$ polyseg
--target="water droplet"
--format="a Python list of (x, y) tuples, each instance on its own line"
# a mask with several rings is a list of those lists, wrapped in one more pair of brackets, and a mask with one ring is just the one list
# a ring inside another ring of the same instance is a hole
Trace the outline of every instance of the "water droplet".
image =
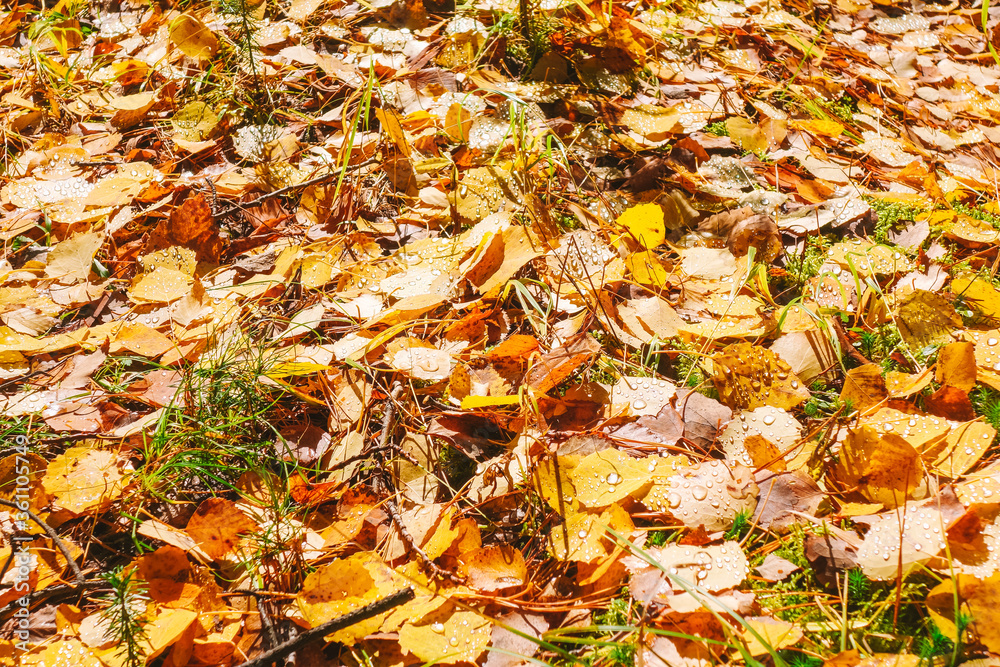
[(679, 494), (672, 492), (667, 495), (667, 502), (671, 508), (676, 508), (680, 506), (682, 500)]
[(617, 473), (613, 472), (608, 475), (607, 479), (607, 483), (613, 485), (617, 484), (621, 480), (620, 476)]
[(763, 419), (764, 424), (769, 426), (773, 424), (775, 420), (774, 416), (772, 415), (766, 415)]
[(1000, 341), (996, 338), (990, 337), (987, 341), (987, 345), (992, 346), (996, 346)]
[(435, 622), (431, 627), (432, 631), (439, 634), (443, 634), (445, 628), (443, 624), (439, 622)]
[(633, 409), (638, 410), (642, 410), (646, 408), (648, 404), (644, 400), (640, 399), (635, 399), (632, 403)]
[(698, 501), (703, 501), (707, 497), (708, 493), (707, 489), (700, 485), (695, 485), (691, 490), (692, 496)]
[(452, 647), (457, 647), (458, 643), (458, 642), (457, 638), (453, 637), (449, 639), (449, 645)]

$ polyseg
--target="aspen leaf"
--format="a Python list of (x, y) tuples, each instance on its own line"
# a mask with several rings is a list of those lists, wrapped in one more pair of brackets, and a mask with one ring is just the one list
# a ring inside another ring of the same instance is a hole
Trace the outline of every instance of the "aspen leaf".
[(119, 498), (125, 486), (124, 478), (120, 470), (120, 458), (110, 450), (100, 450), (87, 447), (72, 447), (52, 460), (41, 482), (46, 492), (52, 496), (54, 505), (75, 514), (80, 514), (90, 511), (105, 508)]
[(757, 503), (758, 488), (754, 482), (750, 469), (738, 464), (732, 465), (724, 461), (706, 461), (693, 466), (675, 466), (668, 463), (659, 463), (650, 473), (654, 482), (641, 501), (652, 511), (668, 514), (688, 527), (696, 528), (703, 525), (706, 530), (722, 530), (730, 528), (736, 515), (741, 512), (752, 513)]
[(212, 558), (220, 559), (232, 553), (243, 535), (252, 532), (257, 528), (256, 524), (231, 501), (220, 498), (208, 498), (200, 504), (184, 529), (195, 541), (202, 550)]
[(474, 663), (486, 648), (491, 636), (492, 624), (488, 619), (476, 613), (458, 609), (454, 604), (449, 604), (433, 612), (416, 622), (407, 622), (399, 629), (399, 643), (404, 652), (415, 656), (421, 661), (438, 664)]
[(617, 223), (626, 229), (631, 235), (637, 239), (641, 246), (647, 249), (652, 249), (662, 244), (665, 238), (665, 230), (663, 209), (656, 203), (648, 203), (635, 206), (627, 210), (617, 218)]
[(834, 468), (835, 478), (846, 488), (855, 488), (868, 500), (881, 503), (890, 508), (899, 506), (907, 500), (912, 492), (924, 481), (924, 470), (919, 453), (904, 437), (867, 424), (851, 430), (845, 443), (840, 461)]
[(641, 284), (661, 288), (666, 286), (668, 279), (668, 273), (658, 258), (648, 250), (630, 254), (625, 261), (626, 266), (635, 281)]
[[(398, 578), (373, 552), (360, 552), (345, 558), (338, 559), (318, 568), (307, 576), (296, 599), (303, 616), (314, 627), (370, 603), (403, 587)], [(338, 631), (329, 636), (328, 640), (350, 644), (378, 630), (387, 614), (382, 614)]]
[(198, 59), (205, 59), (213, 57), (219, 48), (218, 38), (208, 27), (198, 19), (188, 14), (182, 14), (173, 20), (169, 26), (169, 36), (171, 41), (187, 56)]
[(739, 343), (728, 346), (712, 358), (714, 370), (712, 378), (723, 403), (734, 409), (752, 409), (766, 405), (784, 409), (790, 409), (807, 400), (810, 394), (788, 365), (770, 350), (747, 343)]
[(590, 454), (579, 461), (570, 474), (576, 492), (575, 497), (579, 502), (588, 507), (604, 507), (620, 501), (637, 491), (648, 482), (651, 474), (646, 462), (628, 455), (616, 449), (608, 449)]
[(469, 586), (482, 591), (493, 591), (525, 584), (528, 578), (527, 568), (522, 552), (512, 546), (498, 545), (476, 549), (461, 556), (462, 568)]
[(791, 623), (770, 617), (754, 617), (745, 619), (748, 628), (744, 628), (743, 638), (751, 655), (760, 656), (795, 645), (804, 637), (804, 632), (800, 625)]
[(945, 546), (944, 535), (945, 524), (941, 512), (931, 506), (918, 508), (908, 504), (898, 512), (886, 512), (876, 521), (868, 532), (858, 552), (858, 562), (866, 576), (880, 580), (895, 579), (900, 572), (900, 564), (904, 575), (917, 566), (928, 562)]

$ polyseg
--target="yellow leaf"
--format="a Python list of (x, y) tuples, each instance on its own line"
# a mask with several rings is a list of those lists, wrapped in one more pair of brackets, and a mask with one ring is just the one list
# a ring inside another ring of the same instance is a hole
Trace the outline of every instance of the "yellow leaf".
[(151, 273), (142, 275), (134, 284), (130, 292), (130, 297), (134, 300), (140, 302), (171, 302), (189, 294), (194, 281), (191, 275), (163, 267), (157, 267)]
[(760, 656), (794, 645), (804, 637), (804, 632), (798, 625), (770, 617), (746, 618), (747, 628), (744, 629), (744, 639), (751, 655)]
[(64, 284), (70, 284), (88, 279), (95, 254), (102, 244), (104, 235), (98, 232), (89, 232), (76, 235), (55, 245), (49, 253), (45, 270), (45, 278), (57, 279)]
[(470, 395), (462, 398), (461, 407), (464, 410), (472, 410), (485, 407), (502, 406), (515, 406), (520, 404), (520, 398), (518, 395), (504, 396), (482, 396)]
[(109, 347), (109, 353), (114, 354), (119, 354), (126, 351), (151, 359), (156, 358), (173, 348), (174, 344), (168, 337), (144, 324), (136, 322), (126, 324), (119, 329)]
[[(337, 559), (326, 565), (318, 568), (306, 578), (296, 599), (303, 616), (313, 627), (369, 604), (403, 587), (377, 555), (372, 552), (362, 552), (343, 559)], [(378, 630), (387, 614), (382, 614), (333, 633), (327, 640), (350, 644)]]
[(629, 255), (626, 261), (626, 265), (634, 280), (643, 285), (648, 285), (656, 287), (664, 287), (668, 279), (668, 274), (665, 268), (656, 256), (649, 249)]
[(399, 646), (406, 652), (429, 664), (475, 663), (490, 641), (492, 624), (488, 619), (474, 612), (459, 609), (453, 604), (449, 604), (435, 611), (416, 622), (407, 622), (399, 629)]
[(766, 152), (768, 148), (768, 141), (756, 123), (744, 118), (733, 117), (726, 120), (726, 127), (733, 142), (745, 150), (753, 153), (760, 154)]
[(969, 342), (956, 342), (946, 346), (940, 351), (937, 362), (935, 378), (938, 383), (953, 386), (966, 392), (972, 391), (976, 382), (976, 368), (975, 345)]
[(207, 26), (198, 19), (188, 14), (183, 14), (173, 20), (169, 26), (169, 37), (186, 56), (199, 59), (212, 57), (217, 52), (219, 45), (217, 37)]
[(657, 203), (647, 203), (630, 208), (617, 218), (617, 222), (631, 233), (643, 247), (648, 249), (657, 247), (665, 241), (665, 227), (663, 210)]
[(526, 583), (528, 576), (526, 563), (520, 550), (505, 544), (480, 548), (462, 555), (462, 570), (470, 587), (483, 591), (493, 591), (520, 585)]
[(581, 460), (570, 474), (576, 491), (576, 498), (584, 505), (590, 507), (604, 507), (622, 500), (649, 483), (652, 473), (647, 462), (630, 456), (616, 449), (606, 449), (588, 455)]
[(818, 136), (825, 136), (835, 138), (841, 135), (844, 131), (844, 126), (836, 121), (828, 120), (810, 120), (806, 121), (792, 121), (792, 126), (797, 129), (803, 130), (811, 134)]
[(53, 504), (75, 514), (79, 514), (92, 510), (105, 508), (119, 498), (125, 486), (123, 476), (119, 470), (119, 458), (114, 452), (86, 447), (72, 447), (54, 459), (42, 480), (42, 484), (46, 491), (54, 497)]
[(720, 395), (720, 400), (729, 407), (735, 409), (753, 409), (767, 405), (783, 409), (791, 409), (809, 398), (809, 392), (791, 370), (790, 366), (770, 350), (748, 343), (728, 345), (711, 359), (714, 367), (713, 381)]

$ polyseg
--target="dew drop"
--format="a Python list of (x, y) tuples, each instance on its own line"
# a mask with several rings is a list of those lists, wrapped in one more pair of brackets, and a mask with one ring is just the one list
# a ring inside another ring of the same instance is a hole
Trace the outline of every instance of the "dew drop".
[(700, 485), (695, 485), (691, 490), (692, 496), (698, 501), (702, 501), (706, 499), (708, 494), (707, 489)]
[(766, 415), (763, 419), (764, 424), (769, 426), (773, 424), (775, 420), (774, 416), (772, 415)]
[(443, 624), (439, 622), (435, 622), (431, 627), (432, 631), (439, 634), (443, 634), (445, 628)]

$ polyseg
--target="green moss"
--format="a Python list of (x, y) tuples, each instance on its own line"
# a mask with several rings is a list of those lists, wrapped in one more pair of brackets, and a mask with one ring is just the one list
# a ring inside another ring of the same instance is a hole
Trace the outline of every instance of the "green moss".
[(818, 235), (805, 238), (805, 246), (802, 253), (793, 255), (787, 255), (785, 259), (785, 269), (788, 275), (787, 284), (780, 287), (785, 288), (791, 287), (799, 288), (807, 281), (818, 274), (819, 270), (826, 258), (828, 249), (838, 240), (832, 235)]
[(877, 218), (873, 235), (873, 240), (878, 243), (889, 243), (888, 233), (892, 230), (897, 230), (915, 219), (917, 214), (923, 211), (922, 207), (913, 206), (897, 202), (891, 202), (877, 197), (865, 196), (863, 198), (876, 214)]
[(729, 136), (729, 132), (724, 119), (720, 121), (717, 121), (708, 125), (703, 128), (703, 132), (719, 136)]

